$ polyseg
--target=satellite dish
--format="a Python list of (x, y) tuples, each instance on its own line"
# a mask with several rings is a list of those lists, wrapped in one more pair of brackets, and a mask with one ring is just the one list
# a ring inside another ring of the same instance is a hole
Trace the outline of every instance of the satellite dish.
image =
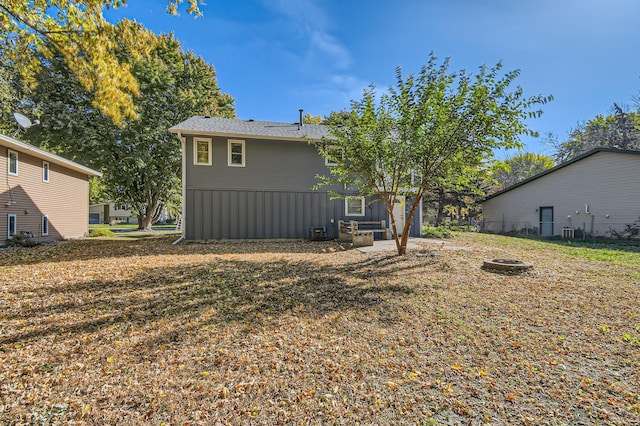
[(17, 112), (14, 112), (13, 116), (17, 123), (18, 123), (19, 127), (16, 131), (13, 136), (15, 136), (20, 132), (20, 128), (25, 129), (25, 130), (29, 128), (34, 125), (40, 124), (39, 120), (36, 120), (32, 123), (30, 119), (24, 115)]
[(30, 119), (20, 113), (14, 112), (13, 116), (16, 121), (22, 128), (27, 129), (32, 126), (32, 123)]

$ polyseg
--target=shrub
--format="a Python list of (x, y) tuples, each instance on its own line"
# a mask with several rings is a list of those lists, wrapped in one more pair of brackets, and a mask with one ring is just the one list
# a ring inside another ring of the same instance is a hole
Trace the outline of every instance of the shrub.
[(39, 243), (35, 240), (28, 236), (24, 235), (14, 235), (9, 239), (8, 243), (10, 246), (31, 247), (37, 246)]
[(115, 233), (109, 229), (101, 228), (103, 229), (95, 229), (90, 232), (89, 237), (111, 237), (115, 236)]
[(435, 227), (426, 225), (422, 227), (421, 237), (426, 238), (431, 238), (446, 239), (454, 237), (457, 233), (451, 229), (447, 227), (443, 226)]

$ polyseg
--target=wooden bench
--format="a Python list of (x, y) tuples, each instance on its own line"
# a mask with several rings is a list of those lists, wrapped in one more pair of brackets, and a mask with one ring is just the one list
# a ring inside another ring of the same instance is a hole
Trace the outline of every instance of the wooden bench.
[(377, 233), (381, 234), (381, 239), (388, 240), (392, 239), (390, 229), (386, 225), (386, 221), (383, 220), (379, 221), (356, 221), (357, 229), (361, 231), (372, 231), (373, 233)]
[(385, 227), (386, 223), (385, 221), (345, 221), (339, 220), (339, 241), (353, 243), (354, 247), (369, 246), (373, 246), (374, 237), (374, 233), (381, 233), (383, 239), (391, 239), (391, 232)]

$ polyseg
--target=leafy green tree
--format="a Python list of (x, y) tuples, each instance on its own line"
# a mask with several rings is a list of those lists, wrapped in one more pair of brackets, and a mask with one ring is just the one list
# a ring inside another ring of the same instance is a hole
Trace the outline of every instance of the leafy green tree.
[(612, 108), (612, 112), (609, 116), (599, 115), (585, 123), (579, 123), (570, 132), (567, 140), (562, 142), (555, 140), (551, 144), (555, 150), (554, 157), (557, 163), (562, 163), (588, 151), (598, 147), (640, 150), (640, 113), (627, 110), (615, 103)]
[[(139, 217), (139, 229), (149, 229), (159, 216), (162, 208), (180, 186), (181, 166), (180, 145), (176, 136), (168, 132), (169, 127), (195, 114), (234, 117), (234, 100), (228, 95), (221, 93), (217, 85), (215, 68), (191, 52), (184, 52), (172, 35), (163, 35), (154, 38), (148, 53), (141, 57), (129, 53), (129, 46), (123, 44), (118, 54), (129, 66), (138, 83), (140, 90), (134, 102), (138, 113), (135, 118), (128, 118), (116, 123), (101, 111), (93, 107), (93, 94), (83, 87), (61, 57), (42, 58), (41, 71), (37, 76), (38, 84), (33, 97), (42, 125), (24, 135), (34, 141), (41, 142), (49, 149), (103, 171), (101, 183), (105, 188), (103, 192), (111, 201), (130, 204)], [(130, 31), (143, 30), (138, 24), (123, 20), (119, 25), (131, 26)]]
[(451, 180), (467, 167), (480, 167), (483, 161), (492, 155), (492, 149), (518, 147), (520, 134), (535, 134), (527, 126), (526, 120), (542, 113), (532, 108), (548, 101), (550, 97), (540, 96), (524, 97), (521, 87), (509, 91), (509, 87), (520, 72), (514, 71), (499, 76), (502, 67), (500, 63), (490, 68), (483, 66), (475, 76), (465, 72), (450, 72), (448, 59), (439, 65), (433, 55), (417, 76), (404, 77), (400, 68), (396, 70), (397, 84), (377, 100), (373, 86), (365, 91), (362, 100), (352, 102), (349, 114), (340, 125), (329, 124), (332, 137), (317, 145), (319, 153), (338, 165), (331, 167), (329, 176), (321, 176), (319, 186), (338, 185), (358, 188), (360, 195), (377, 197), (389, 213), (398, 254), (405, 255), (411, 220), (407, 220), (402, 230), (397, 229), (393, 209), (398, 195), (410, 196), (409, 218), (412, 218), (424, 194)]
[(445, 218), (453, 213), (459, 224), (466, 218), (477, 218), (480, 214), (480, 209), (477, 203), (488, 193), (495, 184), (495, 180), (490, 168), (483, 165), (477, 167), (468, 167), (450, 180), (446, 182), (444, 182), (433, 191), (425, 192), (423, 205), (428, 212), (432, 206), (435, 211), (434, 226), (440, 226)]
[[(31, 84), (36, 84), (35, 76), (40, 66), (39, 56), (59, 55), (87, 91), (93, 92), (93, 105), (116, 122), (126, 117), (135, 117), (134, 98), (138, 93), (137, 81), (132, 74), (129, 63), (118, 58), (121, 43), (132, 46), (131, 52), (136, 54), (143, 53), (149, 40), (145, 33), (124, 31), (126, 27), (117, 28), (106, 21), (103, 15), (103, 8), (117, 8), (126, 4), (126, 0), (86, 0), (82, 1), (62, 0), (6, 0), (0, 3), (0, 39), (11, 40), (10, 49), (5, 52), (17, 66), (23, 77)], [(189, 14), (199, 15), (201, 0), (187, 0)], [(167, 12), (177, 14), (179, 4), (184, 0), (167, 0)]]
[(329, 125), (340, 125), (343, 121), (347, 120), (350, 114), (348, 110), (342, 110), (337, 112), (335, 111), (331, 112), (329, 115), (324, 117), (322, 124)]
[(18, 128), (13, 116), (13, 112), (22, 112), (24, 105), (23, 98), (22, 83), (20, 79), (15, 75), (13, 63), (3, 52), (6, 52), (11, 42), (7, 40), (0, 40), (0, 133), (8, 135), (12, 135)]
[(323, 118), (320, 116), (315, 116), (310, 113), (306, 113), (303, 118), (303, 123), (306, 124), (320, 124), (323, 122)]
[(102, 181), (100, 177), (91, 177), (89, 180), (89, 204), (96, 204), (104, 202), (109, 201), (109, 198), (106, 193), (106, 187)]
[(8, 71), (5, 67), (0, 66), (0, 133), (11, 135), (15, 129), (15, 123), (11, 117), (11, 116), (14, 111), (14, 106), (17, 102), (17, 96), (11, 84), (11, 78)]
[(501, 163), (503, 167), (495, 173), (495, 177), (499, 185), (496, 189), (503, 189), (540, 173), (555, 166), (553, 158), (542, 154), (530, 153), (523, 153), (505, 160)]

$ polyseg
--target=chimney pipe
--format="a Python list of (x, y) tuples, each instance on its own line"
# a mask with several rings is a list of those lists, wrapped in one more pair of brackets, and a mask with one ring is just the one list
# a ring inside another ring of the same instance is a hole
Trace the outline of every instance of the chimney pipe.
[(303, 110), (301, 107), (299, 110), (299, 126), (300, 128), (303, 127)]

